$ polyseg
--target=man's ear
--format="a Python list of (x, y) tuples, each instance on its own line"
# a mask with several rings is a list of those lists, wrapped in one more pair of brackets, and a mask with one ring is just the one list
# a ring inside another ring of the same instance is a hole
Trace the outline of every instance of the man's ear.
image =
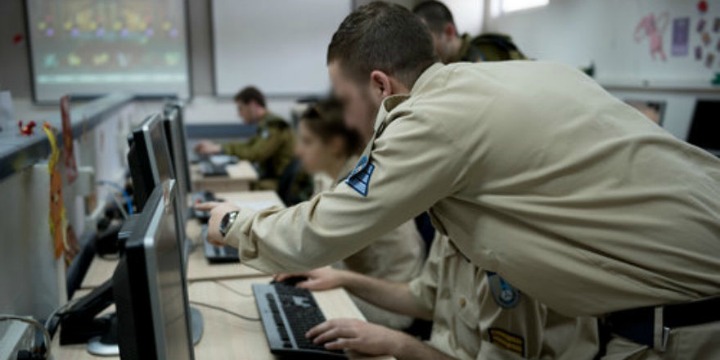
[(455, 38), (458, 34), (457, 35), (457, 30), (453, 24), (449, 23), (447, 24), (446, 24), (444, 29), (443, 32), (445, 36), (449, 39), (451, 39)]
[(393, 94), (393, 88), (392, 83), (389, 76), (385, 73), (378, 70), (373, 70), (370, 75), (370, 84), (373, 95), (378, 97), (380, 99), (384, 99), (384, 98)]

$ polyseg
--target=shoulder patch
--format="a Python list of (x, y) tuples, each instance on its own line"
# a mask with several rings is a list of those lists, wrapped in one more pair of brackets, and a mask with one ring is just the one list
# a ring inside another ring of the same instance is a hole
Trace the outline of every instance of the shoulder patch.
[(517, 354), (525, 358), (525, 347), (524, 338), (501, 329), (497, 328), (489, 328), (488, 331), (489, 338), (491, 343), (501, 348)]
[(519, 290), (516, 289), (495, 272), (487, 272), (489, 286), (494, 299), (498, 306), (505, 309), (514, 308), (519, 303), (521, 295)]
[(369, 189), (369, 185), (372, 174), (374, 171), (375, 167), (369, 160), (367, 156), (362, 156), (355, 167), (345, 180), (345, 183), (363, 196), (367, 196)]

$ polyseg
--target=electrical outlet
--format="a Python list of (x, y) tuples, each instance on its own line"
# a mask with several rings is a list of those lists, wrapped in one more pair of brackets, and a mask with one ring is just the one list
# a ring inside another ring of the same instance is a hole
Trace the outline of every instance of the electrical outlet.
[(34, 335), (32, 326), (23, 322), (9, 320), (0, 322), (0, 360), (17, 360), (17, 353), (21, 350), (28, 350), (32, 348), (34, 344)]

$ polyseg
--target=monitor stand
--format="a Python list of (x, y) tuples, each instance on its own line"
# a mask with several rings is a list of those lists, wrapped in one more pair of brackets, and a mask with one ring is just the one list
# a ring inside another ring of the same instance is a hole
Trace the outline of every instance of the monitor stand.
[[(92, 338), (88, 341), (87, 350), (91, 355), (98, 356), (119, 356), (119, 350), (117, 338), (117, 317), (115, 313), (107, 315), (107, 317), (111, 324), (110, 329), (106, 334)], [(200, 341), (204, 332), (204, 322), (203, 317), (199, 310), (191, 306), (189, 310), (192, 341), (195, 347)]]
[(190, 313), (190, 317), (191, 333), (192, 337), (193, 345), (197, 345), (200, 341), (203, 335), (204, 331), (204, 322), (203, 317), (200, 311), (193, 307), (189, 308)]

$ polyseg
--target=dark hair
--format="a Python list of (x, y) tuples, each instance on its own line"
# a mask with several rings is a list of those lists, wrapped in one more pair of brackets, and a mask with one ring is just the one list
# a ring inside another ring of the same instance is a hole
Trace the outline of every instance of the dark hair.
[(302, 114), (301, 121), (306, 124), (311, 131), (318, 136), (325, 142), (329, 141), (333, 136), (341, 136), (345, 141), (345, 151), (347, 155), (352, 155), (358, 153), (361, 149), (362, 143), (359, 133), (345, 125), (343, 117), (343, 108), (341, 103), (333, 98), (322, 100), (311, 106)]
[(374, 2), (357, 9), (345, 18), (333, 36), (328, 48), (327, 63), (338, 61), (342, 69), (350, 76), (359, 81), (369, 81), (369, 75), (374, 70), (379, 70), (396, 77), (401, 82), (410, 88), (424, 70), (436, 61), (431, 35), (425, 25), (407, 9), (399, 5), (378, 2)]
[(430, 0), (421, 3), (415, 6), (412, 11), (416, 15), (423, 19), (430, 30), (434, 33), (440, 33), (444, 31), (445, 26), (449, 23), (455, 26), (453, 15), (447, 6), (440, 1)]
[(243, 104), (247, 104), (253, 101), (259, 105), (264, 108), (266, 107), (266, 102), (265, 97), (261, 91), (257, 88), (253, 86), (249, 86), (244, 88), (237, 93), (234, 98), (235, 102), (240, 102)]

